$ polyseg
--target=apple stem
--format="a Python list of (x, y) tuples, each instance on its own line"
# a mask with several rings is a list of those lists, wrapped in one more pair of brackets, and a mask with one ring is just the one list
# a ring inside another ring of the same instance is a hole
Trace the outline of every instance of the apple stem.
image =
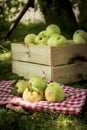
[(32, 89), (32, 83), (29, 83), (28, 87), (28, 91), (30, 91), (32, 93), (34, 91), (38, 93), (40, 96), (40, 92), (37, 91)]
[(29, 82), (28, 89), (29, 91), (33, 92), (32, 88), (32, 84), (30, 83)]

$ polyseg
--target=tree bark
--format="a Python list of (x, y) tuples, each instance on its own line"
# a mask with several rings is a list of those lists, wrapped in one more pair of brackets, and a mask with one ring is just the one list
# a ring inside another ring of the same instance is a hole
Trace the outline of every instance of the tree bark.
[(80, 28), (86, 31), (87, 31), (87, 0), (80, 0), (79, 5), (79, 12), (80, 10), (79, 18), (79, 22)]

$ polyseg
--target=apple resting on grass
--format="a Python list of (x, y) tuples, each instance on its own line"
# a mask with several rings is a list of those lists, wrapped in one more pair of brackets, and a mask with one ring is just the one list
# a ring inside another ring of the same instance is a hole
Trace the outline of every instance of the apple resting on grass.
[(24, 43), (27, 44), (35, 44), (35, 40), (36, 36), (35, 34), (27, 34), (24, 39)]
[(51, 35), (52, 34), (56, 33), (61, 34), (61, 31), (59, 26), (54, 24), (49, 24), (51, 25), (47, 26), (46, 30), (46, 34), (49, 38)]
[(43, 46), (47, 45), (47, 42), (48, 38), (45, 31), (42, 31), (36, 36), (35, 41), (36, 45), (43, 45)]
[(56, 82), (51, 82), (53, 83), (48, 84), (47, 88), (45, 90), (45, 97), (48, 102), (60, 102), (64, 101), (66, 95), (65, 94), (64, 89), (60, 86), (61, 85)]
[(87, 39), (87, 33), (83, 30), (76, 30), (73, 35), (73, 41), (76, 43), (86, 43)]
[[(35, 87), (30, 84), (29, 85), (24, 91), (22, 97), (24, 101), (35, 102), (39, 101), (43, 99), (43, 91), (40, 87), (39, 90)], [(33, 90), (33, 88), (34, 88), (34, 89)]]
[(48, 39), (47, 44), (49, 46), (55, 46), (62, 45), (66, 44), (66, 38), (62, 35), (56, 34), (52, 34), (50, 38)]

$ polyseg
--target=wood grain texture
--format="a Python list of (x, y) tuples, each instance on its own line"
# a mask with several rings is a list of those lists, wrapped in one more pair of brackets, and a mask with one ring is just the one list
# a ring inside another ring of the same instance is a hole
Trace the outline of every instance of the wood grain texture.
[(68, 65), (60, 66), (52, 67), (54, 66), (49, 66), (38, 64), (24, 62), (13, 60), (12, 63), (12, 67), (13, 73), (15, 73), (21, 76), (23, 76), (27, 79), (28, 79), (32, 76), (38, 76), (46, 78), (46, 80), (51, 80), (62, 83), (67, 83), (79, 81), (83, 79), (86, 80), (87, 78), (87, 62), (77, 63)]
[(77, 58), (82, 56), (83, 57), (87, 60), (87, 43), (83, 44), (79, 44), (63, 45), (55, 47), (44, 46), (30, 45), (22, 44), (18, 43), (18, 44), (13, 43), (11, 44), (12, 54), (12, 59), (15, 59), (16, 60), (28, 62), (41, 64), (55, 66), (62, 65), (66, 65), (69, 61), (70, 59), (74, 58), (78, 57)]

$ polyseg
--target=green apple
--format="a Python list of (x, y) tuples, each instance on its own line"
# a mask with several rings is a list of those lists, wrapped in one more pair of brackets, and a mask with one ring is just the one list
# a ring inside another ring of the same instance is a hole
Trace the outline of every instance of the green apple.
[(40, 88), (38, 92), (38, 88), (37, 90), (34, 86), (31, 87), (35, 88), (35, 90), (31, 88), (27, 87), (24, 91), (22, 97), (24, 101), (35, 102), (39, 101), (43, 99), (43, 90), (41, 89)]
[(45, 31), (41, 31), (36, 37), (35, 39), (35, 43), (38, 45), (43, 45), (43, 46), (47, 45), (47, 42), (48, 38)]
[(46, 89), (47, 85), (46, 80), (44, 78), (37, 76), (32, 76), (29, 80), (29, 84), (30, 84), (34, 87), (32, 89), (38, 88), (38, 90), (41, 89), (44, 91)]
[(75, 44), (75, 42), (71, 39), (67, 39), (66, 42), (66, 44)]
[(46, 34), (49, 38), (51, 35), (52, 34), (56, 33), (61, 34), (61, 31), (59, 26), (54, 24), (49, 24), (51, 25), (47, 26), (46, 30)]
[(36, 34), (32, 34), (34, 33), (30, 34), (27, 34), (24, 39), (24, 43), (27, 44), (35, 44), (35, 42)]
[[(73, 35), (73, 39), (76, 39), (76, 37), (80, 37), (81, 38), (85, 40), (86, 42), (87, 40), (87, 33), (83, 30), (79, 29), (75, 31)], [(77, 39), (78, 39), (79, 38), (77, 38)]]
[(18, 96), (21, 96), (26, 88), (28, 87), (28, 83), (23, 80), (21, 80), (17, 81), (17, 82), (14, 86), (13, 88), (12, 86), (12, 93)]
[(41, 35), (43, 37), (47, 37), (46, 32), (44, 29), (43, 31), (42, 31), (37, 35)]
[(86, 43), (85, 39), (84, 39), (78, 34), (77, 34), (73, 36), (73, 39), (74, 43), (78, 44), (81, 43)]
[(52, 34), (50, 38), (48, 39), (47, 44), (49, 46), (55, 46), (62, 45), (66, 44), (66, 38), (62, 35), (56, 34)]
[(23, 81), (25, 80), (21, 80), (17, 82), (15, 86), (16, 86), (18, 94), (19, 93), (23, 93), (23, 92), (28, 86), (27, 82)]
[(52, 82), (51, 84), (50, 82), (45, 90), (45, 97), (48, 102), (60, 102), (64, 101), (64, 100), (66, 96), (64, 90), (61, 86), (59, 86), (61, 85), (56, 82)]

